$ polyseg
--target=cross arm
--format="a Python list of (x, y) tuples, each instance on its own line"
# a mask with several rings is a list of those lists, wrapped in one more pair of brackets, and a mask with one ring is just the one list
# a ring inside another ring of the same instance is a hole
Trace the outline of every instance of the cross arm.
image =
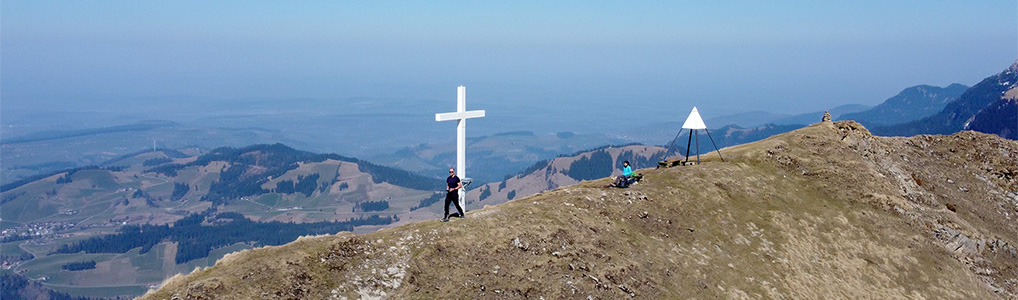
[(472, 118), (480, 118), (485, 116), (485, 110), (475, 110), (473, 111), (456, 112), (448, 113), (440, 113), (435, 115), (435, 121), (444, 121), (465, 119)]

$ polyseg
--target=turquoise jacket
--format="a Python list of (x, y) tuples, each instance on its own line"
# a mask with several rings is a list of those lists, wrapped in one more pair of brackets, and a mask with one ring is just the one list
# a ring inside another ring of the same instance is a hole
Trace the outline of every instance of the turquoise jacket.
[(630, 177), (633, 175), (633, 171), (631, 167), (632, 166), (625, 166), (623, 170), (623, 176)]

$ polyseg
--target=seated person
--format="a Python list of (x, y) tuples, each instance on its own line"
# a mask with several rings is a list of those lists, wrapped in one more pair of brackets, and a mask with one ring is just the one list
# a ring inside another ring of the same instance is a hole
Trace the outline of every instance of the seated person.
[(615, 186), (620, 187), (627, 187), (635, 181), (635, 174), (632, 169), (628, 161), (624, 161), (623, 164), (624, 168), (623, 169), (623, 174), (617, 178), (616, 183), (615, 181)]

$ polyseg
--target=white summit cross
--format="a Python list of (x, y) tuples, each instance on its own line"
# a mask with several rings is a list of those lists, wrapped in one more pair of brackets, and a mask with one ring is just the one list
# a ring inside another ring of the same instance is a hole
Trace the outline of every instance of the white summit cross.
[[(464, 186), (470, 181), (466, 176), (465, 167), (465, 158), (466, 144), (465, 129), (466, 119), (473, 118), (480, 118), (485, 116), (485, 110), (466, 111), (466, 88), (460, 85), (457, 90), (457, 111), (449, 113), (439, 113), (435, 115), (436, 121), (445, 121), (458, 120), (457, 131), (457, 161), (456, 172), (458, 177), (464, 182)], [(466, 212), (465, 201), (465, 192), (462, 188), (459, 192), (459, 202), (462, 209)]]

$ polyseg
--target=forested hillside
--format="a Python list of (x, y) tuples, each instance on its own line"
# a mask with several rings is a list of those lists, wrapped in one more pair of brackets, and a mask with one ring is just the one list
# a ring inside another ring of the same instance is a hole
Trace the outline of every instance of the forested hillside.
[(955, 100), (951, 102), (939, 113), (916, 121), (889, 126), (871, 128), (874, 134), (889, 136), (910, 136), (920, 134), (951, 134), (968, 128), (973, 119), (980, 111), (1001, 99), (1007, 91), (1018, 85), (1018, 61), (1001, 73), (988, 77), (967, 90)]
[(1005, 138), (1014, 139), (1018, 139), (1018, 89), (1014, 88), (1007, 91), (1001, 99), (987, 106), (977, 114), (969, 125), (970, 129), (982, 132), (994, 134)]
[(437, 214), (422, 205), (444, 186), (445, 181), (334, 154), (319, 154), (297, 150), (281, 144), (235, 148), (223, 147), (194, 157), (169, 149), (143, 151), (117, 158), (101, 165), (68, 169), (4, 184), (0, 204), (2, 261), (13, 270), (36, 278), (48, 278), (43, 285), (76, 286), (78, 292), (93, 295), (138, 295), (148, 286), (176, 273), (210, 265), (227, 253), (248, 248), (287, 243), (303, 235), (329, 234), (344, 231), (369, 232), (394, 225), (405, 215), (409, 218), (436, 218)]
[(399, 220), (394, 216), (379, 217), (378, 215), (341, 222), (289, 223), (275, 222), (254, 222), (238, 213), (208, 211), (190, 215), (171, 224), (159, 225), (129, 225), (121, 227), (116, 234), (94, 237), (71, 244), (64, 244), (53, 253), (125, 253), (140, 246), (140, 254), (145, 254), (157, 244), (168, 241), (178, 243), (175, 262), (179, 264), (208, 256), (210, 251), (237, 243), (249, 243), (253, 246), (278, 245), (288, 243), (303, 235), (312, 235), (329, 234), (345, 231), (353, 231), (355, 226), (372, 225), (386, 225)]

